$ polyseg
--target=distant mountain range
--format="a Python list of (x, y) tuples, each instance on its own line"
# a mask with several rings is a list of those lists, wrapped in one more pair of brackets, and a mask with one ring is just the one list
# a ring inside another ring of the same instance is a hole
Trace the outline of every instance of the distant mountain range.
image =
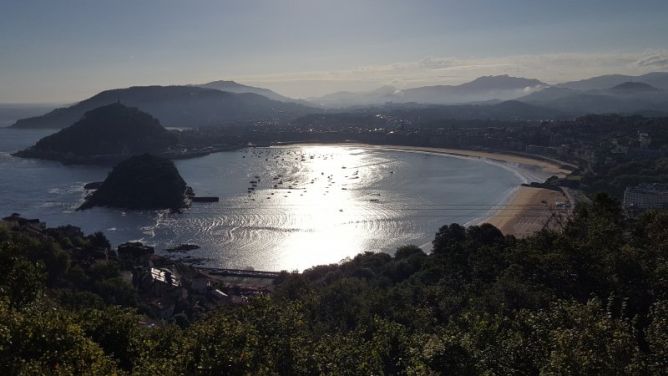
[(197, 87), (222, 91), (239, 94), (248, 93), (257, 94), (276, 101), (287, 102), (295, 102), (296, 100), (279, 94), (269, 89), (256, 87), (240, 84), (234, 81), (229, 81), (219, 80), (204, 84), (192, 85)]
[(301, 116), (315, 110), (301, 104), (273, 100), (261, 95), (252, 93), (234, 93), (192, 86), (139, 86), (121, 89), (107, 90), (71, 106), (56, 109), (44, 115), (19, 120), (13, 126), (19, 128), (54, 128), (59, 129), (69, 125), (81, 118), (85, 112), (110, 103), (118, 102), (137, 108), (154, 116), (165, 126), (178, 127), (190, 127), (217, 126), (236, 122), (284, 120)]
[[(253, 121), (282, 121), (295, 119), (305, 115), (331, 110), (348, 111), (352, 109), (385, 105), (409, 104), (443, 106), (439, 113), (448, 114), (453, 118), (478, 118), (549, 119), (601, 113), (634, 113), (668, 117), (668, 72), (657, 72), (640, 76), (610, 75), (553, 85), (538, 80), (504, 75), (482, 77), (460, 85), (438, 85), (404, 89), (386, 86), (367, 92), (339, 92), (304, 101), (289, 98), (268, 89), (244, 85), (231, 81), (216, 81), (204, 84), (183, 86), (147, 86), (108, 90), (68, 107), (58, 108), (44, 115), (19, 120), (13, 126), (21, 128), (62, 128), (79, 119), (85, 112), (97, 107), (119, 101), (124, 104), (138, 108), (154, 116), (165, 126), (178, 127), (218, 126), (233, 123)], [(512, 115), (511, 108), (518, 112)]]
[(375, 105), (393, 102), (394, 97), (398, 94), (399, 90), (391, 86), (384, 86), (373, 91), (359, 92), (342, 91), (329, 94), (319, 97), (307, 98), (307, 101), (321, 107), (336, 108), (340, 108), (355, 107)]
[(311, 103), (326, 107), (342, 107), (373, 105), (388, 103), (402, 103), (447, 104), (479, 103), (489, 101), (498, 101), (514, 99), (549, 86), (539, 80), (514, 77), (506, 75), (499, 76), (484, 76), (470, 82), (459, 85), (444, 85), (426, 86), (402, 90), (389, 86), (383, 87), (373, 91), (356, 93), (352, 92), (340, 92), (316, 98), (308, 98)]
[[(592, 79), (556, 85), (520, 98), (519, 101), (576, 115), (592, 113), (633, 113), (658, 115), (668, 115), (668, 90), (663, 88), (668, 86), (668, 73), (655, 73), (649, 75), (634, 77), (617, 75), (596, 77)], [(625, 79), (631, 79), (634, 81), (620, 81)]]
[(599, 76), (583, 80), (568, 82), (556, 85), (558, 87), (584, 91), (591, 90), (596, 90), (607, 89), (628, 82), (645, 83), (663, 90), (668, 90), (668, 72), (656, 72), (638, 76), (620, 75), (607, 75)]
[(635, 94), (642, 93), (657, 92), (662, 91), (657, 88), (646, 83), (638, 82), (625, 82), (610, 88), (611, 92), (622, 94)]
[[(639, 76), (612, 75), (596, 77), (586, 80), (550, 85), (538, 80), (506, 76), (486, 76), (461, 85), (449, 85), (427, 86), (402, 90), (391, 87), (383, 87), (373, 91), (357, 93), (341, 92), (317, 98), (309, 99), (315, 104), (326, 107), (345, 108), (407, 103), (445, 105), (448, 110), (442, 109), (440, 113), (450, 113), (453, 118), (460, 118), (468, 116), (479, 116), (483, 118), (496, 118), (499, 114), (503, 118), (512, 115), (505, 111), (499, 111), (499, 108), (514, 108), (518, 110), (517, 117), (550, 119), (557, 115), (561, 117), (572, 117), (592, 113), (634, 113), (655, 116), (668, 116), (668, 73), (657, 72)], [(505, 101), (513, 101), (500, 107), (493, 107)], [(519, 103), (528, 105), (520, 108)], [(465, 106), (474, 104), (475, 107)]]

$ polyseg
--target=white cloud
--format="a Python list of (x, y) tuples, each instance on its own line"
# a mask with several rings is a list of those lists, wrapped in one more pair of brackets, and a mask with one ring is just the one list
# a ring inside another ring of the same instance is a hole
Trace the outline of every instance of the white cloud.
[(524, 55), (488, 58), (442, 57), (427, 57), (417, 61), (358, 67), (346, 70), (285, 73), (236, 77), (238, 81), (271, 88), (288, 95), (299, 97), (316, 96), (339, 90), (369, 90), (385, 85), (391, 85), (402, 89), (417, 86), (443, 84), (459, 84), (484, 75), (506, 74), (530, 78), (536, 78), (549, 83), (554, 83), (581, 79), (604, 74), (626, 74), (635, 75), (668, 69), (668, 50), (652, 50), (638, 53), (567, 53), (532, 55)]
[(654, 69), (668, 69), (668, 52), (657, 52), (659, 53), (652, 54), (641, 59), (635, 63), (640, 67), (648, 67)]

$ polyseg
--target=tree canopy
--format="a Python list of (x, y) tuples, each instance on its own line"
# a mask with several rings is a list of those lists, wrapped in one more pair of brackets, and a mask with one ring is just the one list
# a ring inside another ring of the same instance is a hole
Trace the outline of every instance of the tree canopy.
[[(272, 295), (253, 299), (247, 304), (225, 306), (184, 327), (156, 320), (152, 326), (120, 289), (105, 289), (103, 281), (113, 281), (118, 272), (108, 265), (81, 267), (65, 250), (65, 239), (35, 239), (0, 228), (0, 373), (106, 374), (225, 375), (311, 374), (466, 375), (593, 375), (663, 375), (668, 365), (668, 213), (655, 211), (636, 218), (625, 217), (616, 201), (599, 195), (591, 205), (580, 205), (562, 232), (542, 231), (522, 240), (504, 235), (489, 224), (465, 228), (455, 224), (443, 226), (436, 235), (431, 254), (413, 246), (399, 248), (394, 256), (381, 253), (365, 253), (343, 263), (317, 266), (300, 273), (281, 273)], [(89, 248), (102, 243), (93, 236), (67, 240)]]

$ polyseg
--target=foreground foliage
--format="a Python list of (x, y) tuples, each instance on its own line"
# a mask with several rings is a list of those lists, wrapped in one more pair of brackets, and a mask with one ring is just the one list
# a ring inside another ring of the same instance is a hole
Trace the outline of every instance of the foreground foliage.
[[(0, 229), (0, 289), (0, 374), (126, 374), (205, 375), (284, 374), (529, 375), (599, 374), (662, 375), (668, 367), (668, 214), (653, 212), (636, 219), (625, 218), (616, 202), (600, 195), (592, 205), (581, 206), (561, 233), (544, 231), (522, 240), (505, 236), (488, 224), (466, 228), (455, 224), (442, 227), (435, 236), (433, 253), (428, 255), (414, 245), (400, 248), (394, 255), (366, 253), (337, 265), (318, 266), (301, 273), (283, 273), (272, 296), (255, 300), (246, 305), (225, 307), (184, 328), (168, 323), (151, 325), (133, 309), (133, 300), (120, 287), (101, 289), (116, 279), (113, 269), (106, 274), (109, 283), (77, 284), (73, 276), (90, 280), (100, 273), (74, 266), (55, 241), (30, 239)], [(79, 240), (90, 245), (93, 238)]]

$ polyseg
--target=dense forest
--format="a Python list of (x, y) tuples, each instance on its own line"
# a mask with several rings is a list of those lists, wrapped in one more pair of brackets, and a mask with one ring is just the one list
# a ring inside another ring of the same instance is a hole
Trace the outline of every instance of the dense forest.
[(192, 323), (187, 321), (159, 322), (141, 314), (141, 306), (132, 287), (121, 276), (120, 266), (112, 259), (102, 261), (94, 255), (111, 251), (103, 234), (85, 235), (74, 228), (49, 229), (45, 237), (15, 231), (6, 225), (0, 226), (0, 374), (100, 374), (227, 375), (312, 374), (355, 375), (359, 374), (456, 375), (662, 375), (668, 368), (668, 213), (651, 212), (635, 218), (625, 217), (617, 201), (600, 194), (589, 204), (580, 205), (561, 232), (542, 231), (522, 240), (506, 236), (489, 224), (465, 228), (456, 224), (443, 226), (435, 236), (431, 253), (412, 246), (401, 247), (395, 254), (365, 253), (339, 264), (318, 266), (301, 273), (282, 273), (271, 296), (257, 298), (246, 304), (225, 306)]

